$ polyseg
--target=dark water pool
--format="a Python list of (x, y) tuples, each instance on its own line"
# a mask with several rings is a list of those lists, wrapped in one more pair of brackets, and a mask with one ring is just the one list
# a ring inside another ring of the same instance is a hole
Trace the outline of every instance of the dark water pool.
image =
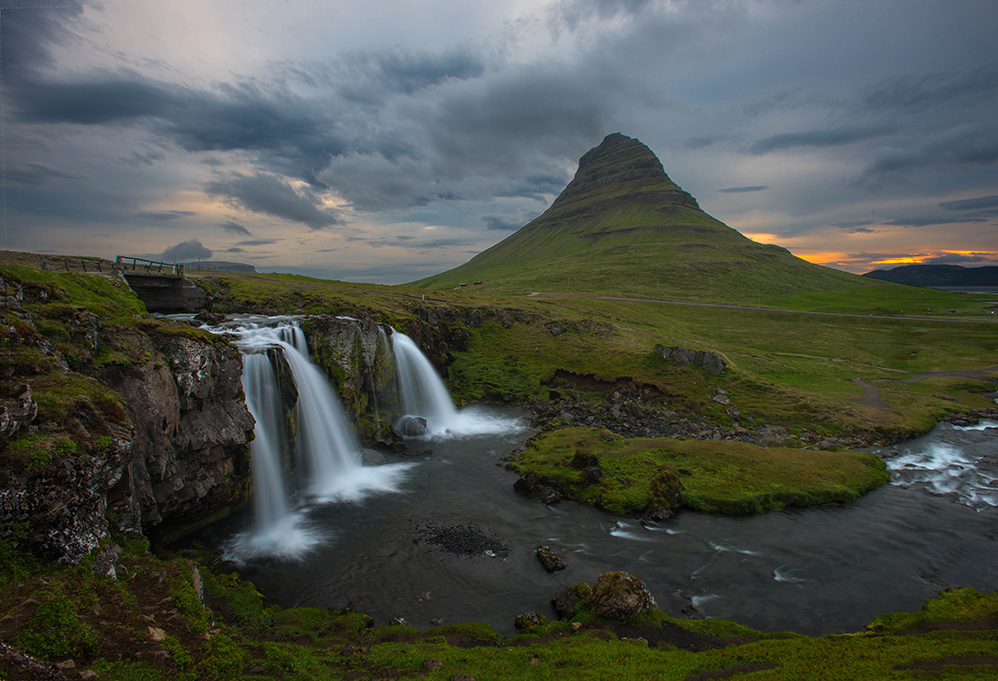
[[(434, 450), (408, 471), (400, 493), (369, 496), (358, 502), (328, 505), (308, 511), (308, 522), (330, 537), (300, 562), (258, 561), (239, 568), (272, 602), (284, 606), (350, 607), (373, 616), (379, 625), (400, 616), (416, 627), (479, 620), (510, 636), (515, 615), (532, 609), (553, 616), (549, 600), (560, 587), (593, 580), (605, 570), (627, 570), (645, 581), (666, 613), (678, 617), (721, 617), (766, 631), (789, 629), (808, 634), (858, 631), (879, 613), (920, 608), (924, 601), (948, 587), (971, 586), (986, 592), (998, 588), (998, 509), (985, 504), (976, 509), (960, 503), (956, 492), (906, 477), (906, 486), (894, 484), (871, 492), (856, 504), (770, 512), (752, 517), (726, 517), (684, 512), (669, 521), (647, 526), (566, 501), (549, 507), (516, 494), (511, 487), (517, 477), (498, 464), (529, 435), (527, 431), (501, 435), (475, 436), (417, 444)], [(903, 456), (939, 445), (971, 448), (985, 459), (998, 450), (998, 429), (966, 431), (943, 426), (925, 439), (907, 444)], [(506, 550), (456, 555), (426, 540), (426, 528), (475, 527)], [(534, 554), (541, 543), (564, 551), (569, 568), (547, 574)], [(245, 516), (210, 528), (201, 540), (220, 545), (253, 521)]]

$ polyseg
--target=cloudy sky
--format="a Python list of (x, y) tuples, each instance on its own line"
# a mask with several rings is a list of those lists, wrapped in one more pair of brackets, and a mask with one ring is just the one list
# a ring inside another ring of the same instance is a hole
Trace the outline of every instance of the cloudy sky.
[(444, 0), (130, 0), (83, 2), (8, 0), (0, 9), (3, 164), (3, 248), (38, 252), (251, 262), (261, 271), (284, 271), (354, 281), (393, 283), (409, 281), (459, 265), (541, 214), (574, 174), (580, 156), (613, 131), (638, 138), (655, 152), (674, 181), (695, 196), (706, 211), (755, 240), (780, 244), (807, 260), (856, 272), (907, 262), (998, 264), (998, 4), (993, 0), (495, 0), (485, 3)]

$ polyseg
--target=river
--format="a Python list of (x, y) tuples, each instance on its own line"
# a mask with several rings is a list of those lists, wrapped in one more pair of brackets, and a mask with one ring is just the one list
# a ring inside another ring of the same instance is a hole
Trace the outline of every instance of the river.
[[(636, 519), (615, 517), (569, 501), (548, 506), (513, 492), (516, 475), (502, 468), (502, 459), (520, 446), (531, 433), (525, 426), (487, 435), (416, 439), (410, 447), (432, 449), (431, 456), (406, 458), (408, 468), (398, 471), (396, 492), (373, 493), (350, 501), (307, 508), (304, 521), (322, 539), (300, 560), (254, 560), (238, 567), (272, 603), (287, 606), (349, 607), (373, 616), (379, 625), (399, 617), (418, 628), (467, 621), (482, 621), (511, 636), (514, 616), (532, 609), (553, 618), (550, 600), (559, 588), (594, 579), (605, 570), (627, 570), (645, 581), (665, 612), (675, 617), (720, 617), (766, 631), (791, 630), (810, 635), (858, 631), (880, 613), (916, 609), (945, 588), (970, 586), (986, 592), (998, 588), (998, 430), (993, 423), (966, 430), (943, 423), (925, 437), (895, 447), (888, 464), (895, 470), (891, 484), (873, 491), (854, 504), (774, 511), (743, 518), (683, 512), (668, 521), (642, 526)], [(208, 528), (200, 540), (223, 547), (253, 522), (248, 514)], [(454, 554), (433, 540), (453, 529), (488, 539), (471, 553)], [(534, 555), (541, 543), (564, 551), (568, 569), (548, 574)], [(499, 418), (514, 419), (522, 414), (510, 409), (480, 408)]]

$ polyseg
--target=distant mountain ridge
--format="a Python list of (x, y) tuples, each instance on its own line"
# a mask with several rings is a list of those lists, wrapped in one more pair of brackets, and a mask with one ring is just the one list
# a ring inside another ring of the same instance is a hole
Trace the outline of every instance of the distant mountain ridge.
[(866, 273), (861, 276), (909, 285), (930, 287), (937, 286), (957, 287), (998, 286), (998, 266), (966, 267), (955, 265), (912, 264), (888, 269), (879, 269)]
[(413, 283), (414, 287), (449, 288), (479, 280), (494, 292), (570, 291), (725, 302), (743, 302), (804, 292), (846, 289), (874, 284), (855, 275), (819, 266), (796, 257), (780, 246), (755, 242), (702, 211), (695, 199), (672, 181), (653, 152), (640, 141), (615, 132), (581, 157), (575, 177), (543, 214), (501, 242), (454, 269)]

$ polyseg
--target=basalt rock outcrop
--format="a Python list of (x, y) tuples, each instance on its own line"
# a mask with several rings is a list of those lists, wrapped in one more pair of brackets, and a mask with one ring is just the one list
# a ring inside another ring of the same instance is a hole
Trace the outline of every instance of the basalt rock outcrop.
[[(40, 282), (1, 277), (3, 323), (0, 332), (7, 355), (0, 381), (0, 537), (17, 547), (59, 562), (76, 563), (109, 535), (112, 523), (121, 529), (148, 533), (167, 524), (189, 524), (240, 501), (248, 489), (248, 446), (255, 423), (244, 405), (239, 352), (223, 339), (170, 322), (115, 315), (115, 309), (136, 306), (130, 292), (111, 276), (66, 274), (65, 289), (59, 279)], [(101, 303), (89, 302), (93, 310), (68, 297), (66, 291), (78, 284), (96, 292)]]
[(665, 360), (670, 360), (680, 366), (698, 365), (711, 374), (718, 375), (722, 374), (726, 367), (726, 361), (715, 351), (705, 351), (679, 347), (665, 347), (657, 344), (653, 350)]
[(186, 337), (159, 337), (155, 334), (135, 337), (134, 342), (150, 354), (153, 362), (109, 367), (100, 375), (104, 383), (125, 397), (127, 418), (134, 424), (129, 484), (112, 502), (126, 526), (149, 528), (169, 520), (188, 519), (210, 513), (213, 507), (233, 503), (248, 491), (248, 449), (255, 422), (246, 408), (241, 380), (242, 364), (238, 350), (220, 338), (200, 340)]
[[(396, 425), (399, 407), (394, 362), (391, 346), (392, 327), (369, 318), (340, 317), (329, 315), (311, 315), (303, 318), (300, 325), (306, 336), (312, 361), (319, 365), (336, 388), (345, 408), (357, 424), (362, 439), (370, 443), (391, 438), (390, 426)], [(410, 307), (411, 316), (400, 323), (400, 331), (412, 339), (441, 376), (446, 377), (455, 352), (468, 351), (471, 334), (469, 330), (491, 322), (500, 324), (507, 329), (518, 323), (531, 323), (539, 317), (535, 312), (515, 309), (478, 307), (471, 308), (421, 303)], [(392, 417), (380, 423), (371, 422), (373, 410), (391, 413)], [(402, 435), (418, 435), (418, 429), (406, 427)]]
[(371, 319), (360, 319), (327, 315), (314, 315), (303, 318), (300, 325), (306, 337), (312, 361), (321, 367), (335, 387), (348, 413), (357, 416), (377, 407), (391, 407), (393, 398), (391, 393), (395, 371), (390, 342), (391, 328), (379, 324)]
[(573, 586), (560, 589), (551, 600), (561, 620), (570, 619), (576, 615), (580, 607), (584, 606), (600, 617), (621, 621), (626, 621), (632, 619), (644, 611), (657, 609), (658, 605), (643, 581), (627, 572), (616, 571), (600, 574), (594, 585), (581, 582)]

